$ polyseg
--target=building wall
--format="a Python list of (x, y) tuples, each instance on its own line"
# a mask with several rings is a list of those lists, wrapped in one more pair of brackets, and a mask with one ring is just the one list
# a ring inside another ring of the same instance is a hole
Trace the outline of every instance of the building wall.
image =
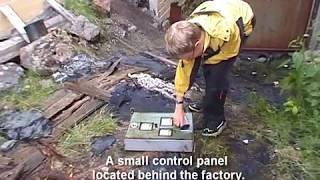
[(312, 50), (320, 50), (320, 8), (318, 8), (316, 17), (313, 22), (313, 29), (312, 36), (310, 41), (309, 48)]
[(150, 9), (154, 14), (160, 22), (162, 22), (169, 18), (170, 14), (170, 7), (171, 3), (176, 3), (176, 1), (179, 5), (183, 5), (184, 4), (186, 0), (149, 0), (149, 3)]

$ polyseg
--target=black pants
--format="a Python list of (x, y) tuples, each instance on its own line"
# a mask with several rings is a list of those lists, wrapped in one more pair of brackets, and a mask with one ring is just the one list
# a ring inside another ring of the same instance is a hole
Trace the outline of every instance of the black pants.
[[(233, 58), (223, 61), (217, 64), (204, 64), (203, 67), (204, 75), (206, 84), (205, 95), (203, 100), (203, 104), (204, 124), (205, 128), (213, 129), (219, 126), (221, 122), (225, 120), (224, 108), (225, 102), (229, 87), (229, 78), (228, 80), (229, 73), (237, 57), (233, 57)], [(242, 18), (239, 18), (236, 23), (239, 27), (241, 42), (240, 49), (247, 39), (248, 37), (244, 33), (244, 27)], [(209, 57), (213, 56), (216, 52), (210, 52), (210, 49), (207, 49), (203, 60), (205, 60)], [(252, 22), (253, 28), (256, 22), (255, 18), (253, 18)]]
[(203, 69), (206, 85), (205, 91), (205, 95), (203, 99), (203, 107), (204, 123), (205, 128), (215, 129), (221, 122), (225, 120), (224, 107), (225, 102), (229, 87), (229, 78), (228, 80), (229, 73), (235, 61), (236, 57), (234, 58), (227, 60), (221, 62), (217, 64), (204, 64)]

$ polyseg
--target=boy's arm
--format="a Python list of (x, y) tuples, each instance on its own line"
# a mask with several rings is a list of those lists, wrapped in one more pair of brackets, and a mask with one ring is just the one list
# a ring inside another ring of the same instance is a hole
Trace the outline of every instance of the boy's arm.
[(176, 100), (178, 101), (182, 101), (185, 94), (190, 88), (192, 85), (194, 81), (201, 63), (201, 61), (197, 59), (198, 60), (180, 60), (176, 70), (175, 81), (175, 87), (177, 99), (179, 96), (180, 98)]

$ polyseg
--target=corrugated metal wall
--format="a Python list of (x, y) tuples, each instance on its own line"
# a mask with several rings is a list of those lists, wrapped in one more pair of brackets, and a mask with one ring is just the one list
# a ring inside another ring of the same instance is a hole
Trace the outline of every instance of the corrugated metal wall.
[(313, 8), (314, 0), (245, 0), (251, 5), (255, 12), (257, 21), (256, 28), (254, 32), (246, 44), (246, 48), (250, 49), (263, 50), (285, 50), (288, 48), (288, 44), (299, 36), (303, 36), (306, 31), (309, 24), (310, 18)]

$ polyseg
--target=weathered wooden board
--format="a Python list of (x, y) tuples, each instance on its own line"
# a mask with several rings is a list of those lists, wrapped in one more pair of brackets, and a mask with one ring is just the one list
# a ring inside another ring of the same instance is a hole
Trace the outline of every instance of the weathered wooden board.
[(9, 5), (3, 5), (5, 6), (0, 6), (0, 11), (9, 21), (15, 28), (23, 38), (26, 42), (30, 43), (30, 41), (24, 28), (26, 25), (15, 12)]
[(80, 100), (80, 99), (84, 96), (80, 94), (80, 95), (75, 93), (69, 92), (68, 95), (63, 98), (60, 99), (54, 104), (47, 109), (45, 110), (43, 115), (47, 118), (50, 119), (57, 114), (76, 101)]
[[(20, 163), (16, 166), (16, 167), (9, 171), (0, 174), (0, 179), (10, 179), (14, 180), (18, 179), (21, 180), (25, 179), (29, 179), (31, 174), (32, 174), (36, 171), (38, 167), (42, 165), (42, 163), (46, 160), (46, 156), (44, 156), (41, 152), (34, 148), (29, 146), (30, 147), (25, 147), (15, 154), (21, 158), (16, 161)], [(21, 153), (24, 155), (19, 154), (17, 153)], [(16, 156), (15, 159), (17, 159)]]
[(68, 118), (62, 121), (59, 125), (54, 128), (52, 135), (56, 138), (60, 138), (63, 134), (63, 132), (71, 128), (75, 125), (78, 124), (90, 115), (96, 111), (105, 104), (106, 104), (106, 102), (99, 100), (91, 98), (90, 100), (85, 103), (68, 117)]
[(110, 76), (108, 76), (112, 73), (104, 73), (100, 76), (96, 78), (86, 82), (82, 81), (78, 83), (64, 83), (64, 88), (66, 88), (89, 96), (94, 97), (98, 99), (106, 101), (111, 97), (110, 92), (111, 91), (107, 91), (111, 86), (117, 83), (126, 77), (128, 73), (132, 73), (147, 70), (143, 68), (130, 68), (132, 69), (122, 70), (120, 72)]
[(57, 102), (57, 100), (62, 99), (68, 94), (68, 91), (64, 89), (61, 89), (57, 91), (46, 100), (43, 104), (41, 109), (44, 111)]
[(87, 81), (82, 80), (76, 83), (65, 83), (63, 88), (67, 88), (74, 91), (60, 90), (56, 92), (54, 96), (47, 101), (42, 107), (43, 107), (45, 117), (51, 119), (54, 123), (54, 127), (52, 135), (54, 138), (58, 138), (62, 136), (65, 131), (71, 128), (82, 121), (103, 106), (109, 99), (111, 97), (112, 87), (119, 82), (127, 77), (127, 74), (132, 73), (139, 72), (147, 70), (146, 68), (134, 67), (122, 66), (119, 70), (114, 73), (115, 69), (120, 61), (116, 61), (113, 66), (110, 67), (108, 71), (99, 75), (94, 75), (93, 78), (88, 77)]
[[(0, 42), (0, 63), (3, 63), (8, 61), (14, 58), (19, 56), (20, 52), (20, 48), (24, 47), (27, 44), (21, 36), (16, 36), (2, 42)], [(65, 22), (65, 20), (62, 16), (58, 15), (58, 16), (52, 18), (45, 21), (45, 24), (47, 28), (50, 28), (58, 26), (63, 23)]]
[[(30, 22), (33, 19), (37, 16), (38, 16), (44, 11), (47, 6), (48, 5), (43, 2), (46, 0), (34, 0), (30, 1), (22, 0), (0, 0), (0, 6), (8, 5), (12, 6), (11, 7), (22, 20), (26, 23)], [(0, 14), (0, 25), (1, 23), (0, 30), (0, 39), (2, 39), (8, 37), (14, 28), (8, 20), (3, 14)]]
[(75, 102), (72, 106), (65, 110), (60, 113), (62, 114), (60, 114), (55, 118), (54, 119), (54, 126), (58, 126), (61, 123), (66, 119), (69, 117), (78, 109), (85, 103), (89, 101), (91, 98), (89, 96), (85, 96), (84, 98), (80, 100)]
[(91, 83), (87, 82), (79, 83), (74, 83), (66, 82), (68, 83), (64, 83), (64, 88), (78, 92), (82, 93), (89, 96), (94, 97), (101, 100), (108, 100), (110, 97), (109, 92), (103, 89), (101, 89), (95, 86)]

